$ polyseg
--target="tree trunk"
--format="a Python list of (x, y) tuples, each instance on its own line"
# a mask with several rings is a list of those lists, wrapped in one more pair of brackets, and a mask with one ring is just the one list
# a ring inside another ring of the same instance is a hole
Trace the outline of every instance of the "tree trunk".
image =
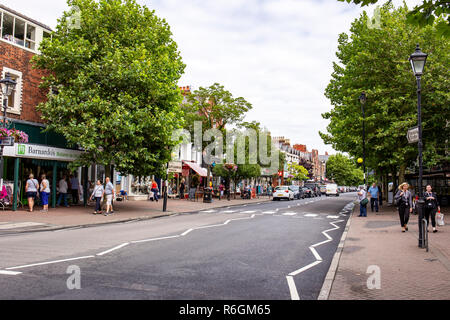
[(402, 163), (399, 168), (399, 177), (398, 175), (399, 180), (399, 184), (403, 183), (404, 181), (405, 183), (405, 178), (406, 164), (404, 164)]
[(111, 167), (110, 165), (106, 165), (105, 168), (105, 180), (108, 176), (111, 180)]

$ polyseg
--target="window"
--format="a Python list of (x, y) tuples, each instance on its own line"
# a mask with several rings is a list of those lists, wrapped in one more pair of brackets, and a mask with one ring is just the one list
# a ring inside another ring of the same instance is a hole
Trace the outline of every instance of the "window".
[(6, 67), (4, 67), (3, 70), (2, 74), (2, 78), (5, 78), (7, 72), (8, 73), (9, 72), (11, 79), (12, 79), (17, 82), (15, 89), (8, 98), (8, 107), (7, 111), (8, 113), (19, 114), (19, 116), (21, 112), (22, 92), (22, 73), (19, 71), (14, 70)]
[(33, 26), (29, 24), (27, 24), (26, 41), (25, 46), (30, 49), (33, 50), (35, 50), (35, 40), (36, 28)]
[(24, 46), (25, 30), (25, 21), (15, 18), (14, 37), (14, 42), (19, 45)]
[(9, 41), (13, 41), (14, 18), (14, 17), (6, 13), (3, 13), (3, 23), (2, 34), (2, 38)]

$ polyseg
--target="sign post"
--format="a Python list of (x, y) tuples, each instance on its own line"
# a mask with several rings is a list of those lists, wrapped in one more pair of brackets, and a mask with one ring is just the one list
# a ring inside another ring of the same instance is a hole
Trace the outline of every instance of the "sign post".
[(419, 142), (419, 130), (418, 126), (417, 126), (408, 130), (407, 137), (409, 143), (411, 144)]

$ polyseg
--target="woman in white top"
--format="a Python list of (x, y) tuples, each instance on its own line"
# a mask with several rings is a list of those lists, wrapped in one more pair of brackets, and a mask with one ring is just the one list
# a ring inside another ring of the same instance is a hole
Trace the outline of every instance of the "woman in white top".
[(41, 177), (40, 192), (41, 201), (43, 206), (43, 210), (41, 210), (41, 212), (46, 213), (48, 212), (48, 202), (50, 191), (49, 182), (46, 178), (46, 176), (44, 173)]
[(37, 195), (39, 183), (38, 180), (34, 179), (34, 175), (32, 173), (29, 175), (29, 179), (26, 181), (25, 190), (26, 196), (28, 200), (29, 212), (33, 212), (33, 210), (35, 199)]

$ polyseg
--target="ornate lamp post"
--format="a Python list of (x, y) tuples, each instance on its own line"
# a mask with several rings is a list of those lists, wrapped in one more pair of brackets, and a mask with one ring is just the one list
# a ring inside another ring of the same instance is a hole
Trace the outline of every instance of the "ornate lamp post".
[(366, 160), (365, 147), (365, 111), (364, 107), (367, 100), (366, 93), (364, 92), (363, 91), (359, 98), (359, 100), (361, 104), (362, 113), (363, 117), (363, 159), (364, 182), (365, 188), (366, 186), (366, 163), (365, 158)]
[(424, 205), (422, 180), (423, 172), (423, 159), (422, 154), (423, 150), (422, 135), (421, 106), (421, 80), (428, 55), (422, 52), (418, 44), (417, 45), (415, 52), (410, 56), (409, 60), (414, 74), (416, 78), (417, 84), (417, 94), (418, 116), (418, 127), (419, 143), (418, 141), (419, 171), (418, 188), (419, 194), (418, 207), (419, 225), (419, 247), (421, 248), (425, 247), (424, 236), (422, 230), (423, 211)]
[[(0, 81), (2, 92), (4, 98), (3, 103), (3, 128), (6, 129), (6, 118), (8, 103), (8, 97), (11, 95), (15, 88), (17, 83), (13, 80), (11, 78), (9, 73), (6, 73), (6, 77)], [(0, 192), (3, 187), (3, 169), (4, 165), (3, 150), (5, 145), (2, 140), (0, 155), (1, 153), (0, 172)]]

